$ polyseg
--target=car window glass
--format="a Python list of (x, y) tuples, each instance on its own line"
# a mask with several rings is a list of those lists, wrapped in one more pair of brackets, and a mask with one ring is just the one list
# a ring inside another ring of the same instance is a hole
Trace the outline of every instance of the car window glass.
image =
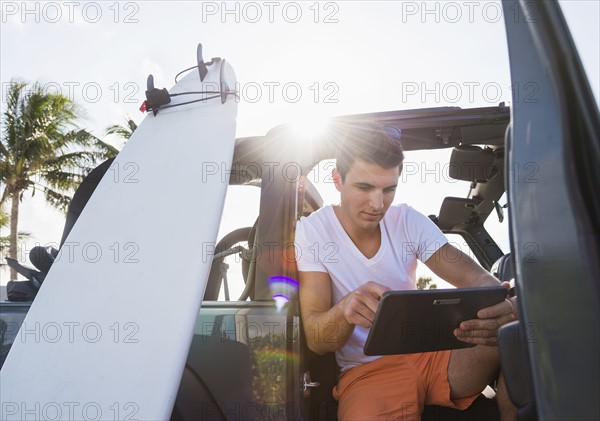
[[(253, 186), (229, 186), (227, 192), (225, 203), (218, 235), (217, 243), (226, 235), (239, 228), (252, 227), (257, 219), (259, 211), (260, 195), (260, 188)], [(230, 300), (235, 301), (241, 294), (245, 285), (242, 273), (242, 258), (238, 252), (225, 258), (224, 263), (228, 266), (226, 271), (227, 283), (229, 288)], [(224, 285), (222, 284), (219, 296), (219, 301), (225, 300), (225, 294)], [(247, 247), (247, 243), (243, 241), (240, 245)]]
[(489, 235), (492, 237), (504, 254), (508, 253), (510, 249), (508, 221), (509, 215), (509, 208), (503, 206), (507, 205), (507, 196), (505, 192), (499, 200), (498, 202), (501, 207), (502, 218), (500, 217), (497, 211), (494, 209), (485, 222), (484, 226)]

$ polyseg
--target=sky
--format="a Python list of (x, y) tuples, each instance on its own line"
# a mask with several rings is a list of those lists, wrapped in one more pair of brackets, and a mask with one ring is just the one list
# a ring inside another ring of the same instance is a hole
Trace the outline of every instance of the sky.
[[(4, 112), (6, 87), (12, 78), (39, 82), (45, 89), (71, 97), (83, 112), (79, 125), (119, 147), (121, 140), (104, 136), (107, 125), (122, 123), (127, 115), (139, 123), (145, 117), (138, 109), (144, 98), (146, 78), (152, 72), (157, 87), (172, 87), (176, 73), (195, 64), (196, 44), (203, 43), (205, 59), (218, 56), (229, 60), (236, 72), (240, 96), (236, 136), (262, 135), (278, 124), (348, 114), (442, 106), (481, 107), (510, 103), (512, 90), (522, 95), (532, 94), (525, 87), (511, 86), (503, 16), (499, 1), (454, 2), (450, 1), (314, 2), (215, 2), (175, 1), (39, 2), (1, 1), (0, 79)], [(437, 214), (443, 196), (467, 196), (468, 185), (451, 181), (443, 170), (449, 156), (447, 152), (410, 153), (407, 158), (417, 170), (403, 178), (395, 202), (406, 202), (426, 214)], [(600, 92), (600, 1), (561, 1), (597, 100)], [(32, 234), (22, 247), (21, 260), (35, 244), (54, 244), (60, 239), (65, 217), (44, 203), (40, 195), (26, 194), (21, 208), (19, 229)], [(237, 198), (231, 197), (222, 219), (221, 236), (236, 227), (251, 225), (256, 216), (239, 209), (257, 208), (257, 197), (243, 193)], [(312, 175), (327, 202), (335, 202), (336, 196), (324, 170)], [(489, 228), (504, 251), (508, 251), (507, 225), (492, 221)], [(0, 285), (8, 281), (7, 272), (1, 272)]]

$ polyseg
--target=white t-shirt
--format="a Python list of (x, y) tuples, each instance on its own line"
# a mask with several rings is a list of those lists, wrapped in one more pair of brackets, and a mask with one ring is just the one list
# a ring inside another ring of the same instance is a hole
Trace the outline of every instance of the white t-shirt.
[[(416, 275), (417, 259), (424, 262), (443, 245), (447, 243), (447, 239), (434, 223), (427, 217), (405, 204), (389, 207), (380, 225), (381, 231), (381, 245), (376, 255), (369, 259), (364, 256), (348, 236), (337, 217), (332, 206), (322, 208), (307, 217), (301, 218), (297, 225), (295, 239), (298, 270), (305, 272), (327, 272), (331, 278), (333, 300), (335, 304), (349, 293), (370, 280), (387, 286), (394, 290), (416, 290)], [(377, 356), (365, 356), (362, 350), (368, 334), (368, 330), (357, 325), (347, 344), (336, 352), (337, 361), (342, 370), (377, 359)], [(312, 330), (308, 326), (308, 335)]]

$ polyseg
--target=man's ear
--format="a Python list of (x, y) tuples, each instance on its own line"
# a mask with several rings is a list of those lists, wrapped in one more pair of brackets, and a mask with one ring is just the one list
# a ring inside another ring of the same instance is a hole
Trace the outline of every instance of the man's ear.
[(332, 178), (334, 182), (334, 185), (337, 191), (341, 191), (342, 184), (342, 178), (337, 168), (334, 168), (332, 171)]

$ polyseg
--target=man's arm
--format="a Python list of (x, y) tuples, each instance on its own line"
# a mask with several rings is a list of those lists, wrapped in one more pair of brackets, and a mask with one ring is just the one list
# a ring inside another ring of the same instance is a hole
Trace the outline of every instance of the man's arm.
[[(486, 271), (466, 254), (449, 244), (445, 244), (432, 255), (425, 263), (434, 273), (455, 286), (460, 288), (501, 285), (499, 281)], [(463, 322), (454, 332), (458, 339), (474, 344), (497, 345), (497, 329), (503, 325), (516, 319), (512, 301), (507, 299), (496, 305), (482, 309), (477, 314), (478, 319)]]
[(373, 282), (368, 282), (356, 290), (347, 295), (338, 303), (332, 306), (331, 277), (325, 272), (299, 272), (300, 287), (299, 292), (299, 299), (306, 338), (309, 349), (318, 354), (322, 354), (335, 351), (345, 345), (349, 339), (356, 325), (367, 328), (371, 326), (380, 297), (389, 288)]
[(459, 288), (463, 288), (485, 286), (495, 286), (500, 285), (499, 281), (485, 270), (465, 253), (453, 246), (447, 243), (436, 251), (425, 263), (434, 273), (446, 281)]

